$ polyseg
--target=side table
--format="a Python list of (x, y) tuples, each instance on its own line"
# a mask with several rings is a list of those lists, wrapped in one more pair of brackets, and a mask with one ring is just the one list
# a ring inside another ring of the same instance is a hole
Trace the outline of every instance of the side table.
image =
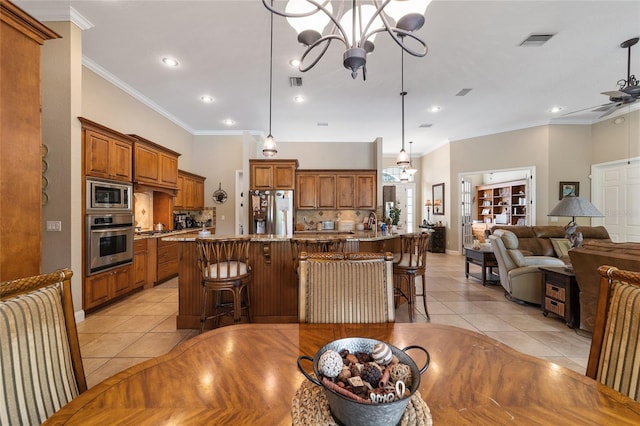
[(580, 321), (579, 302), (579, 289), (574, 272), (567, 271), (564, 267), (539, 267), (543, 274), (542, 287), (543, 300), (541, 302), (542, 312), (545, 317), (549, 312), (553, 313), (565, 319), (567, 325), (571, 328), (579, 328)]
[(446, 227), (434, 226), (427, 228), (434, 232), (431, 232), (428, 244), (428, 251), (435, 253), (446, 253)]
[[(467, 278), (471, 276), (481, 281), (483, 285), (500, 283), (500, 279), (499, 275), (493, 272), (493, 268), (497, 268), (498, 264), (494, 254), (491, 248), (482, 248), (476, 249), (469, 247), (465, 247), (465, 277)], [(481, 268), (481, 273), (477, 273), (469, 272), (469, 265), (472, 264), (479, 265)]]

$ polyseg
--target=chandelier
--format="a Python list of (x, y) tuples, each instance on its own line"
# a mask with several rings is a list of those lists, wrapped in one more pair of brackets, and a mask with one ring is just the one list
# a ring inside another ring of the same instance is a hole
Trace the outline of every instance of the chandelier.
[[(338, 40), (344, 44), (343, 63), (344, 67), (351, 70), (351, 75), (355, 80), (359, 69), (363, 68), (363, 79), (366, 79), (366, 58), (374, 49), (374, 40), (377, 33), (386, 31), (403, 50), (414, 56), (423, 57), (427, 54), (428, 49), (425, 42), (413, 33), (424, 25), (426, 8), (432, 0), (403, 0), (339, 1), (338, 9), (334, 15), (331, 0), (289, 0), (284, 11), (275, 9), (269, 0), (262, 0), (265, 7), (272, 13), (287, 18), (288, 23), (298, 32), (298, 41), (307, 47), (300, 60), (299, 71), (305, 72), (314, 67), (324, 55), (333, 40)], [(406, 36), (414, 40), (419, 44), (419, 49), (415, 50), (403, 44), (400, 39)], [(314, 58), (306, 59), (315, 49), (317, 53)], [(324, 34), (329, 21), (333, 23)]]

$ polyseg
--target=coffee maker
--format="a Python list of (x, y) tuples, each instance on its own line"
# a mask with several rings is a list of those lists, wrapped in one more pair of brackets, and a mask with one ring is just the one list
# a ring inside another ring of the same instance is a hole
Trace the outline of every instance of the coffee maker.
[(174, 229), (177, 230), (181, 230), (187, 227), (186, 224), (186, 220), (187, 214), (183, 213), (176, 213), (178, 214), (174, 214)]

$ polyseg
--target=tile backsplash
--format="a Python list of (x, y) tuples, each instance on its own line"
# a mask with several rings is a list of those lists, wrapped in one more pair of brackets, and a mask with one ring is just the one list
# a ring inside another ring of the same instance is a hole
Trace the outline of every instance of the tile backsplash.
[(153, 192), (134, 192), (135, 218), (135, 226), (141, 228), (141, 230), (149, 230), (153, 228)]
[(295, 218), (297, 227), (303, 226), (307, 229), (316, 229), (317, 223), (324, 221), (332, 221), (336, 222), (335, 229), (339, 229), (339, 221), (353, 221), (356, 225), (369, 217), (371, 210), (297, 210)]

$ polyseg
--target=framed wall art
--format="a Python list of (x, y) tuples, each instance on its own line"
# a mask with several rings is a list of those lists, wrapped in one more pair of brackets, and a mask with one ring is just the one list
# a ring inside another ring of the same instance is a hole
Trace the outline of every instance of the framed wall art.
[(579, 196), (579, 182), (575, 182), (561, 181), (559, 184), (559, 198), (560, 200), (566, 196)]
[(444, 183), (437, 184), (432, 185), (433, 215), (444, 215), (445, 213), (444, 185)]

